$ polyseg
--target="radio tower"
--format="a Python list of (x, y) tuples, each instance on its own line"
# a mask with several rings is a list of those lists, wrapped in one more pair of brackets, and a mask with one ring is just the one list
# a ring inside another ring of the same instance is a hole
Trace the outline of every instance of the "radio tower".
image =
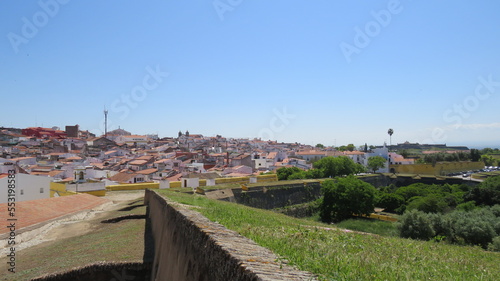
[(104, 136), (106, 139), (107, 135), (107, 116), (108, 112), (105, 107), (104, 111), (105, 121), (105, 129), (104, 127), (105, 132)]

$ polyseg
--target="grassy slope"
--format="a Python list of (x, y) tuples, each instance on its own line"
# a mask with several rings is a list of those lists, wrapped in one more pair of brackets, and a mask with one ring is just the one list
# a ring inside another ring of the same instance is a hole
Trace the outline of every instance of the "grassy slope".
[(485, 252), (481, 248), (466, 247), (403, 239), (395, 237), (385, 237), (348, 232), (325, 228), (326, 225), (311, 221), (297, 219), (267, 211), (224, 202), (210, 200), (203, 197), (170, 192), (166, 190), (160, 192), (172, 199), (185, 204), (201, 206), (201, 209), (195, 209), (210, 218), (270, 249), (278, 255), (286, 259), (301, 269), (312, 272), (325, 280), (455, 280), (497, 280), (500, 275), (500, 253)]
[[(146, 207), (141, 205), (143, 204), (142, 200), (131, 200), (132, 205), (122, 203), (124, 207), (138, 207), (128, 211), (111, 211), (104, 216), (91, 221), (94, 230), (87, 234), (80, 236), (57, 240), (48, 242), (17, 252), (17, 272), (14, 274), (6, 274), (2, 276), (2, 280), (27, 280), (41, 275), (63, 271), (73, 268), (100, 261), (138, 261), (142, 260), (144, 252), (144, 237), (145, 219), (133, 220), (126, 220), (116, 223), (100, 223), (101, 220), (132, 214), (145, 214)], [(6, 262), (5, 258), (1, 256), (0, 261), (2, 265), (1, 271), (2, 275), (7, 272), (3, 266)]]

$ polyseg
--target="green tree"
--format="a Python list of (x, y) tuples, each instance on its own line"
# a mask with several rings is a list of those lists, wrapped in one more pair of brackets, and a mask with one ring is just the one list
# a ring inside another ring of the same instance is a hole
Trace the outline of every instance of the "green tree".
[(360, 173), (364, 170), (363, 166), (354, 162), (353, 160), (348, 157), (344, 156), (334, 157), (329, 156), (321, 159), (313, 163), (313, 168), (321, 170), (323, 177), (332, 177), (342, 176)]
[(496, 165), (494, 164), (498, 161), (490, 155), (482, 155), (481, 158), (482, 161), (484, 162), (485, 166), (491, 166)]
[(384, 211), (389, 212), (394, 212), (404, 204), (405, 204), (405, 201), (403, 197), (399, 195), (392, 193), (383, 193), (378, 200), (377, 205), (379, 207), (384, 208)]
[(305, 172), (305, 178), (308, 179), (315, 179), (324, 178), (323, 172), (321, 170), (317, 169), (311, 169), (306, 171)]
[(432, 226), (432, 222), (429, 215), (423, 212), (417, 210), (413, 210), (404, 213), (400, 218), (398, 224), (398, 228), (400, 232), (400, 236), (404, 238), (409, 238), (423, 240), (429, 240), (436, 234)]
[(399, 152), (399, 153), (402, 157), (403, 155), (403, 158), (407, 158), (409, 155), (409, 154), (408, 150), (404, 149)]
[(390, 146), (392, 146), (392, 136), (394, 132), (393, 129), (390, 128), (388, 131), (388, 133), (390, 137)]
[(355, 150), (355, 145), (353, 144), (348, 144), (346, 147), (347, 150), (352, 152), (353, 151)]
[(319, 143), (314, 147), (322, 149), (325, 147), (323, 144)]
[(496, 204), (500, 204), (500, 176), (496, 176), (494, 177), (490, 177), (485, 180), (477, 186), (472, 189), (468, 195), (466, 199), (475, 201), (477, 205), (485, 205), (492, 206)]
[(284, 167), (280, 168), (276, 171), (278, 179), (279, 180), (287, 180), (290, 175), (295, 174), (293, 173), (301, 172), (302, 170), (296, 167)]
[(369, 184), (351, 175), (344, 178), (339, 178), (335, 180), (327, 180), (322, 183), (322, 188), (323, 198), (320, 207), (320, 214), (321, 220), (328, 223), (331, 222), (338, 222), (349, 218), (355, 215), (368, 215), (373, 212), (375, 199), (376, 189), (370, 184)]
[(441, 197), (435, 194), (432, 194), (427, 196), (423, 197), (418, 196), (413, 198), (406, 208), (407, 210), (411, 210), (416, 209), (423, 212), (428, 213), (442, 213), (449, 209), (449, 205), (445, 202), (444, 197)]
[(306, 179), (306, 172), (302, 170), (297, 172), (296, 172), (290, 175), (289, 175), (287, 179), (290, 180), (302, 179)]
[(480, 160), (481, 156), (480, 152), (478, 151), (480, 150), (475, 149), (471, 149), (470, 152), (470, 157), (471, 161), (476, 162), (478, 162)]
[(373, 172), (374, 173), (381, 168), (385, 167), (385, 163), (388, 161), (386, 159), (380, 156), (372, 156), (368, 158), (368, 162), (367, 164), (368, 168), (372, 170)]

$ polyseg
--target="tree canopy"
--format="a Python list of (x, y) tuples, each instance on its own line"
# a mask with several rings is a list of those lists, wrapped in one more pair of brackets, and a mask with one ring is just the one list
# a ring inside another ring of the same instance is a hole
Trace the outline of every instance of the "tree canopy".
[(356, 174), (364, 171), (364, 167), (361, 165), (356, 163), (348, 157), (344, 156), (340, 156), (338, 157), (326, 157), (317, 161), (313, 164), (313, 168), (321, 170), (324, 177), (332, 177), (343, 176), (347, 175)]
[(336, 222), (347, 219), (355, 215), (368, 215), (373, 212), (375, 199), (376, 190), (372, 185), (361, 180), (352, 175), (344, 178), (338, 178), (335, 180), (326, 180), (322, 185), (323, 198), (320, 207), (320, 214), (321, 220), (328, 223), (331, 222)]
[(485, 205), (492, 206), (496, 204), (500, 204), (500, 176), (497, 176), (488, 178), (481, 183), (477, 186), (472, 189), (467, 199), (476, 201), (477, 205)]
[(368, 158), (368, 162), (367, 164), (368, 168), (372, 170), (373, 172), (374, 173), (381, 168), (385, 167), (385, 163), (388, 161), (386, 159), (380, 156), (373, 156)]

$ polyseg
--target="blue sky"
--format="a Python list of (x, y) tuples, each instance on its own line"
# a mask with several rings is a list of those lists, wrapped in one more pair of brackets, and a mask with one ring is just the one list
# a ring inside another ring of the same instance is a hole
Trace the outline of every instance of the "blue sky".
[(14, 127), (78, 125), (99, 135), (103, 132), (103, 108), (109, 109), (109, 129), (120, 127), (137, 134), (157, 133), (161, 136), (175, 136), (179, 130), (211, 136), (252, 137), (310, 144), (340, 145), (350, 143), (379, 145), (388, 140), (387, 129), (394, 128), (393, 142), (444, 143), (458, 145), (500, 147), (500, 124), (498, 106), (500, 102), (500, 2), (496, 1), (296, 1), (235, 0), (159, 1), (40, 1), (1, 1), (0, 52), (0, 91), (2, 98), (0, 126)]

